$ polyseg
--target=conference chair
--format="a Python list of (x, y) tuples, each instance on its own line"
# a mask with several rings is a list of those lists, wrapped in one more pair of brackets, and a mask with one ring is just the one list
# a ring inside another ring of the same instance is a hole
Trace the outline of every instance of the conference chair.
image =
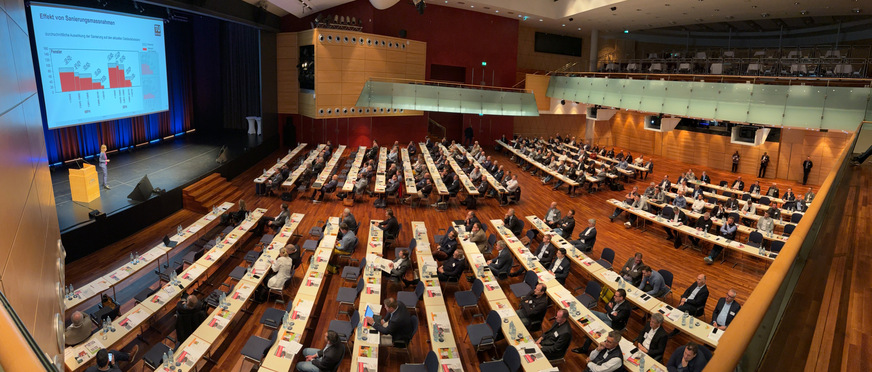
[(672, 292), (673, 294), (672, 288), (674, 276), (672, 272), (665, 269), (661, 269), (657, 271), (659, 272), (663, 278), (664, 282), (668, 289), (662, 296), (658, 297), (662, 302), (668, 294), (672, 299)]
[(243, 360), (240, 366), (240, 371), (244, 369), (242, 368), (246, 361), (252, 362), (255, 366), (259, 367), (263, 359), (277, 339), (277, 330), (273, 331), (269, 339), (262, 338), (258, 336), (251, 336), (241, 350), (241, 355), (243, 356)]
[(389, 354), (395, 350), (404, 351), (407, 355), (408, 360), (411, 360), (411, 354), (409, 349), (409, 345), (414, 338), (415, 334), (416, 334), (419, 327), (419, 320), (416, 315), (412, 315), (410, 318), (412, 330), (412, 333), (409, 340), (404, 340), (394, 339), (390, 349)]
[(742, 200), (747, 202), (751, 200), (751, 194), (749, 193), (744, 193), (742, 196), (741, 200)]
[(421, 364), (403, 364), (400, 368), (400, 372), (438, 372), (440, 365), (438, 357), (435, 352), (431, 350), (428, 353), (423, 363)]
[(533, 241), (537, 236), (538, 235), (538, 231), (532, 228), (528, 230), (525, 237), (527, 241), (525, 244), (523, 241), (523, 237), (522, 240), (522, 244), (523, 244), (529, 248)]
[(778, 240), (771, 242), (770, 251), (770, 257), (775, 258), (779, 254), (782, 249), (784, 245), (784, 241), (776, 241)]
[(282, 284), (282, 288), (280, 289), (269, 288), (269, 291), (267, 295), (267, 301), (269, 301), (270, 296), (275, 295), (279, 296), (275, 303), (284, 304), (284, 293), (287, 288), (291, 287), (295, 276), (296, 267), (292, 267), (291, 276), (285, 280), (286, 281)]
[[(442, 240), (443, 240), (445, 235), (449, 234), (450, 232), (454, 231), (454, 227), (452, 224), (447, 230), (442, 228), (438, 229), (437, 233), (434, 237), (434, 241), (437, 245), (441, 244)], [(440, 231), (444, 233), (440, 234), (439, 233)]]
[(413, 238), (410, 242), (408, 247), (399, 247), (395, 248), (395, 258), (398, 258), (401, 251), (404, 250), (408, 250), (409, 254), (409, 259), (412, 260), (412, 256), (417, 246), (417, 240)]
[(784, 226), (783, 236), (788, 237), (791, 235), (794, 230), (796, 226), (797, 225), (792, 224), (788, 224)]
[(396, 297), (397, 301), (404, 304), (409, 311), (416, 312), (417, 303), (422, 297), (425, 291), (425, 286), (423, 281), (419, 281), (416, 287), (415, 291), (401, 291), (397, 293)]
[(175, 260), (172, 265), (168, 264), (163, 264), (163, 270), (160, 270), (160, 266), (154, 271), (158, 275), (159, 281), (159, 285), (161, 281), (165, 282), (169, 282), (170, 278), (171, 272), (175, 271), (176, 275), (180, 274), (183, 270), (183, 264)]
[(513, 294), (519, 299), (523, 297), (532, 292), (538, 283), (539, 279), (537, 274), (532, 271), (527, 271), (525, 275), (524, 281), (517, 283), (511, 285), (510, 288)]
[[(215, 289), (208, 295), (204, 301), (207, 305), (213, 308), (219, 307), (220, 303), (219, 304), (220, 296), (222, 293), (226, 296), (229, 296), (232, 289), (228, 283), (220, 283), (219, 288)], [(226, 291), (221, 290), (221, 287), (227, 287)]]
[(728, 181), (724, 180), (723, 180), (719, 182), (719, 186), (724, 187), (728, 185)]
[(500, 316), (495, 310), (491, 310), (488, 315), (485, 323), (477, 324), (472, 324), (467, 326), (467, 336), (470, 343), (475, 349), (476, 353), (487, 347), (494, 347), (497, 340), (501, 338), (501, 325), (502, 321)]
[(497, 241), (497, 239), (496, 235), (492, 233), (493, 234), (490, 234), (487, 241), (486, 248), (483, 254), (488, 255), (491, 253)]
[(356, 250), (359, 243), (359, 238), (355, 235), (353, 243), (351, 247), (351, 251), (347, 252), (342, 251), (334, 249), (333, 253), (337, 258), (337, 264), (340, 264), (344, 259), (346, 262), (346, 264), (350, 264), (353, 259), (352, 256)]
[(513, 345), (507, 345), (507, 346), (502, 359), (480, 363), (479, 370), (481, 372), (516, 372), (520, 370), (521, 366), (521, 361), (519, 352)]
[(607, 270), (611, 270), (615, 256), (615, 252), (610, 248), (604, 248), (601, 254), (600, 259), (596, 261), (601, 265)]
[(473, 315), (473, 317), (484, 316), (481, 313), (481, 309), (479, 306), (479, 300), (483, 292), (484, 288), (483, 282), (480, 279), (476, 278), (472, 285), (472, 290), (456, 292), (455, 295), (455, 299), (457, 304), (461, 309), (462, 314), (467, 308), (476, 308), (479, 313)]
[(803, 214), (795, 212), (791, 215), (790, 222), (793, 223), (799, 223), (801, 219), (803, 216)]
[(346, 347), (349, 348), (349, 341), (353, 340), (352, 336), (354, 332), (361, 320), (359, 311), (353, 312), (349, 321), (334, 319), (329, 323), (328, 330), (336, 332), (339, 336), (341, 342), (345, 343)]
[[(365, 286), (363, 278), (360, 278), (357, 283), (356, 288), (346, 287), (340, 287), (337, 294), (336, 301), (338, 304), (338, 313), (340, 314), (349, 315), (354, 309), (354, 304), (361, 292)], [(351, 306), (351, 310), (347, 311), (343, 311), (342, 308), (343, 305), (347, 305)]]
[(763, 234), (758, 231), (752, 231), (749, 235), (747, 242), (748, 245), (759, 248), (762, 244), (763, 240)]
[[(173, 352), (173, 348), (171, 346), (167, 345), (162, 340), (153, 346), (144, 354), (142, 358), (144, 365), (155, 371), (164, 361), (163, 358), (167, 352)], [(176, 340), (168, 336), (164, 340), (170, 341), (174, 344), (177, 344)]]
[(343, 267), (341, 275), (342, 278), (348, 281), (355, 282), (359, 279), (363, 268), (366, 266), (366, 259), (365, 257), (361, 259), (359, 266), (350, 266), (350, 265)]
[(576, 296), (576, 299), (589, 309), (593, 309), (597, 306), (599, 297), (602, 290), (602, 285), (596, 280), (589, 280), (586, 285), (584, 293), (580, 295)]
[(400, 235), (402, 231), (403, 225), (401, 224), (398, 229), (397, 234), (396, 236), (389, 236), (386, 231), (383, 235), (384, 239), (384, 243), (383, 244), (384, 248), (387, 248), (396, 244), (396, 240)]
[(269, 329), (278, 329), (282, 324), (283, 317), (285, 313), (291, 310), (293, 303), (292, 300), (284, 309), (271, 307), (266, 308), (260, 320), (260, 324)]

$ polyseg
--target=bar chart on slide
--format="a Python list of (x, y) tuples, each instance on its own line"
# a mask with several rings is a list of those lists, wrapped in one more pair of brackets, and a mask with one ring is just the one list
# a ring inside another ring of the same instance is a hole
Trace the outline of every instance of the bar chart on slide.
[(140, 51), (115, 51), (60, 49), (50, 49), (52, 66), (57, 73), (57, 80), (53, 87), (55, 93), (101, 89), (126, 88), (140, 86), (141, 76), (144, 70), (153, 76), (153, 70), (147, 65), (140, 65)]

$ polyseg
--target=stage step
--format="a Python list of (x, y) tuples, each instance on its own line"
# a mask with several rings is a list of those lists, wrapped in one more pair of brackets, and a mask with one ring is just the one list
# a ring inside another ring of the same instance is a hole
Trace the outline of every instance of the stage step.
[(200, 213), (208, 213), (214, 205), (218, 205), (226, 201), (237, 202), (242, 196), (242, 191), (222, 177), (217, 173), (213, 173), (199, 181), (183, 189), (183, 208)]

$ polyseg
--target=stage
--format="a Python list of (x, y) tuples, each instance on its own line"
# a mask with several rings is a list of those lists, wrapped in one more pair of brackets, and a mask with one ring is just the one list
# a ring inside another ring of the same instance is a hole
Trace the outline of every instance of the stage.
[[(194, 132), (141, 147), (128, 151), (109, 153), (109, 190), (102, 188), (102, 172), (97, 166), (101, 187), (101, 197), (89, 203), (72, 201), (68, 173), (69, 167), (79, 167), (75, 162), (53, 168), (51, 174), (59, 225), (63, 242), (68, 252), (68, 262), (85, 255), (130, 233), (134, 232), (181, 208), (181, 189), (212, 173), (217, 172), (230, 179), (245, 170), (278, 147), (277, 139), (264, 141), (263, 136), (247, 134), (241, 131), (227, 131), (219, 134), (210, 134)], [(126, 197), (146, 174), (153, 187), (163, 189), (165, 193), (153, 194), (147, 201), (134, 201)], [(227, 145), (227, 163), (221, 164), (216, 162), (220, 147)], [(106, 214), (105, 219), (94, 219), (88, 214), (96, 209)], [(96, 156), (87, 161), (96, 166)]]

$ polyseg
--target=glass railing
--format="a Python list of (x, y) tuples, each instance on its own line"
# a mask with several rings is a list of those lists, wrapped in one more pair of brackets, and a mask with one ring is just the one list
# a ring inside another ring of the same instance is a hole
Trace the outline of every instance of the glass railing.
[(527, 91), (510, 88), (470, 85), (449, 82), (390, 79), (370, 79), (365, 85), (355, 106), (391, 109), (490, 115), (523, 116), (539, 116), (533, 93)]
[(814, 248), (819, 249), (832, 249), (832, 246), (822, 247), (818, 235), (824, 223), (834, 223), (830, 217), (834, 209), (844, 208), (844, 204), (839, 202), (840, 190), (846, 180), (846, 168), (850, 166), (851, 153), (864, 151), (866, 147), (855, 149), (859, 137), (868, 135), (872, 128), (872, 122), (865, 122), (856, 128), (850, 144), (840, 154), (835, 166), (822, 185), (818, 194), (776, 259), (767, 270), (731, 324), (730, 328), (725, 332), (705, 370), (710, 372), (754, 371), (759, 369), (760, 364), (764, 357), (783, 317), (788, 303), (793, 295), (810, 251)]

